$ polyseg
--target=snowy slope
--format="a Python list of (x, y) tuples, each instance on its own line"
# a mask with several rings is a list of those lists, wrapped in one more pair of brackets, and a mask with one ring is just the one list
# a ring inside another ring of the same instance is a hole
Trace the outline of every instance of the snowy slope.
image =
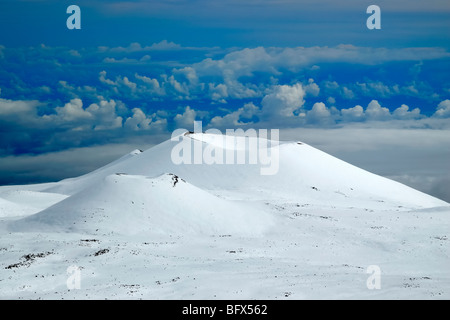
[(29, 215), (36, 212), (37, 211), (30, 207), (25, 205), (22, 205), (0, 198), (0, 218)]
[(5, 190), (0, 193), (0, 217), (10, 217), (28, 215), (33, 214), (45, 209), (54, 204), (59, 202), (68, 196), (55, 193), (48, 193), (29, 190), (12, 189), (10, 190)]
[(167, 234), (205, 234), (238, 233), (258, 234), (269, 227), (272, 223), (272, 219), (267, 213), (258, 211), (249, 206), (236, 204), (220, 198), (187, 183), (176, 175), (166, 174), (153, 178), (120, 174), (115, 174), (106, 177), (100, 182), (39, 213), (12, 224), (11, 228), (15, 231), (71, 231), (90, 234), (105, 234), (112, 232), (123, 234), (132, 234), (153, 232)]
[[(85, 175), (50, 184), (0, 187), (0, 299), (113, 299), (117, 298), (172, 299), (407, 299), (450, 299), (450, 231), (450, 204), (393, 181), (365, 171), (300, 142), (282, 142), (279, 146), (279, 172), (274, 175), (261, 175), (259, 164), (174, 164), (171, 157), (174, 147), (199, 144), (204, 148), (214, 148), (219, 154), (238, 150), (240, 145), (217, 134), (185, 134), (181, 143), (169, 140), (143, 152), (136, 150), (105, 166)], [(368, 267), (374, 265), (381, 269), (381, 289), (368, 289)], [(81, 289), (67, 288), (68, 268), (74, 266), (81, 271)], [(275, 147), (265, 151), (275, 152)]]

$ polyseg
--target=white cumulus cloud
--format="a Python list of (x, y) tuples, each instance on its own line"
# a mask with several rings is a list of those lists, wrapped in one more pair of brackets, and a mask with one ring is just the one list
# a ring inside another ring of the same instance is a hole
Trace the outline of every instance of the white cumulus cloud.
[(262, 115), (267, 118), (274, 117), (290, 117), (294, 116), (294, 112), (302, 107), (304, 103), (305, 92), (301, 84), (297, 83), (297, 84), (291, 86), (287, 85), (278, 85), (273, 88), (271, 93), (265, 96), (262, 101)]
[(252, 124), (252, 118), (260, 113), (260, 109), (252, 103), (248, 103), (244, 105), (244, 106), (233, 112), (229, 113), (222, 117), (218, 116), (214, 117), (210, 122), (210, 126), (214, 127), (223, 128), (232, 128), (236, 126), (240, 126), (245, 125)]
[(404, 104), (402, 104), (401, 107), (398, 108), (394, 110), (393, 114), (394, 118), (399, 119), (417, 119), (421, 117), (420, 110), (419, 108), (416, 108), (410, 111), (408, 106)]
[(445, 100), (440, 102), (435, 113), (434, 114), (435, 117), (443, 118), (447, 118), (450, 117), (450, 100), (448, 99)]
[(312, 109), (307, 112), (306, 115), (306, 120), (308, 123), (315, 124), (326, 124), (333, 123), (332, 115), (330, 111), (323, 102), (318, 102), (313, 105)]
[(183, 114), (177, 114), (174, 118), (177, 128), (191, 128), (196, 120), (197, 112), (189, 106), (186, 106), (185, 110), (184, 110)]
[(344, 122), (361, 121), (365, 120), (365, 116), (364, 109), (359, 105), (356, 106), (351, 108), (346, 109), (342, 109), (341, 112), (342, 118)]
[(391, 116), (389, 109), (381, 106), (377, 100), (372, 100), (369, 104), (367, 108), (365, 113), (368, 120), (388, 120)]

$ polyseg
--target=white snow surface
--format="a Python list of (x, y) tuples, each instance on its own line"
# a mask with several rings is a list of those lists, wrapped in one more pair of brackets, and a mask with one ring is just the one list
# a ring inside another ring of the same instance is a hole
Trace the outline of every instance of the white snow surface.
[[(450, 204), (401, 184), (365, 171), (301, 142), (281, 142), (279, 146), (279, 172), (273, 175), (261, 175), (259, 164), (174, 164), (170, 156), (175, 146), (196, 144), (223, 154), (240, 148), (237, 144), (218, 135), (194, 133), (179, 136), (175, 141), (169, 140), (145, 151), (135, 150), (115, 161), (86, 175), (49, 184), (0, 187), (0, 299), (294, 299), (450, 299), (450, 293)], [(81, 288), (68, 290), (69, 266), (76, 266), (80, 269)], [(367, 270), (372, 264), (380, 268), (380, 289), (368, 289), (367, 282), (371, 275)], [(274, 146), (265, 151), (275, 152)]]

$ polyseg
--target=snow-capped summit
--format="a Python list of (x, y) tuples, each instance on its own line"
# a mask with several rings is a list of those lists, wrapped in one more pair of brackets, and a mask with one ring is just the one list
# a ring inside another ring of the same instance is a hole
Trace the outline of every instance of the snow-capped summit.
[[(409, 207), (432, 207), (449, 205), (443, 201), (386, 178), (365, 171), (301, 142), (281, 142), (276, 145), (278, 156), (278, 173), (271, 175), (262, 175), (260, 170), (263, 165), (257, 161), (253, 165), (249, 160), (249, 149), (244, 150), (246, 161), (242, 164), (227, 164), (225, 156), (231, 152), (236, 160), (239, 146), (235, 143), (223, 140), (223, 136), (203, 133), (185, 135), (183, 139), (173, 141), (169, 140), (151, 148), (136, 156), (125, 156), (93, 172), (77, 178), (64, 180), (49, 187), (44, 191), (71, 195), (99, 183), (107, 176), (116, 173), (123, 173), (153, 177), (169, 172), (178, 175), (196, 187), (213, 192), (226, 190), (236, 192), (236, 197), (250, 195), (258, 199), (271, 198), (285, 198), (297, 201), (346, 206), (378, 207), (383, 203)], [(191, 160), (190, 164), (175, 164), (172, 158), (174, 151), (183, 148), (190, 151), (193, 159), (197, 141), (199, 141), (202, 154), (215, 152), (222, 155), (222, 164), (207, 164), (202, 158), (200, 165)]]

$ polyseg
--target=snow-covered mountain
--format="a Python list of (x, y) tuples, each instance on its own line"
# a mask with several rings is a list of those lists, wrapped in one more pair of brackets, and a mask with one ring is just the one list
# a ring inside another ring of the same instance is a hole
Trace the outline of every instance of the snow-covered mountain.
[[(362, 298), (449, 297), (450, 280), (448, 239), (450, 204), (394, 181), (373, 174), (349, 164), (301, 142), (282, 142), (265, 151), (277, 156), (277, 174), (261, 175), (261, 165), (247, 161), (242, 164), (174, 164), (173, 153), (177, 147), (201, 146), (202, 150), (214, 150), (216, 156), (238, 151), (239, 145), (214, 134), (190, 133), (160, 144), (144, 152), (136, 150), (105, 166), (83, 176), (48, 184), (0, 187), (0, 253), (2, 257), (0, 272), (0, 298), (75, 298), (79, 297), (184, 298)], [(82, 289), (67, 291), (65, 269), (71, 265), (82, 266)], [(377, 264), (382, 270), (383, 286), (380, 290), (368, 290), (366, 267)], [(249, 149), (244, 149), (245, 159), (250, 159)]]
[[(41, 191), (69, 195), (73, 195), (104, 180), (107, 176), (119, 173), (133, 175), (140, 175), (153, 178), (166, 173), (173, 173), (199, 188), (210, 190), (233, 190), (240, 194), (247, 193), (265, 198), (266, 196), (288, 198), (322, 203), (327, 199), (335, 204), (342, 202), (346, 204), (349, 198), (356, 202), (367, 201), (363, 204), (385, 201), (416, 207), (430, 207), (447, 205), (447, 203), (388, 179), (367, 172), (329, 155), (301, 142), (284, 142), (279, 145), (279, 170), (277, 174), (271, 175), (260, 175), (260, 165), (246, 164), (231, 165), (227, 164), (203, 164), (181, 165), (174, 164), (171, 160), (171, 153), (176, 144), (181, 142), (169, 140), (144, 152), (137, 150), (93, 172), (77, 178), (64, 180), (49, 187), (43, 186)], [(221, 138), (210, 134), (190, 134), (181, 143), (188, 145), (190, 139), (202, 141), (203, 145), (216, 143), (217, 148), (225, 149), (234, 147), (218, 144)], [(245, 149), (247, 158), (249, 151)]]

